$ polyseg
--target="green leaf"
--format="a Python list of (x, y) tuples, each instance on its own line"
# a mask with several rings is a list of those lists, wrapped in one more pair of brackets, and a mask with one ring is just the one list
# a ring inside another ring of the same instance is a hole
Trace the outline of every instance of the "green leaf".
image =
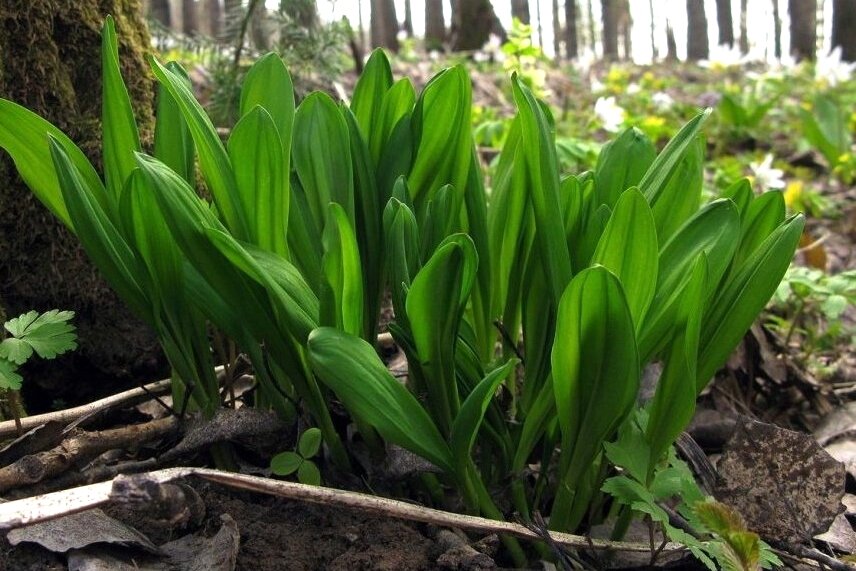
[(500, 383), (512, 373), (518, 361), (513, 359), (494, 370), (482, 379), (465, 400), (452, 426), (449, 440), (456, 469), (459, 474), (464, 474), (470, 457), (470, 453), (487, 409)]
[(292, 474), (297, 471), (300, 466), (304, 463), (304, 458), (300, 455), (290, 451), (286, 451), (276, 455), (271, 459), (270, 468), (273, 474), (281, 476), (287, 476)]
[(529, 198), (534, 210), (536, 237), (553, 302), (557, 304), (572, 275), (570, 257), (565, 236), (559, 197), (559, 181), (554, 136), (544, 111), (531, 92), (522, 82), (516, 75), (511, 79), (521, 127), (523, 159), (520, 164), (526, 168), (530, 194)]
[(351, 102), (351, 107), (364, 138), (368, 140), (376, 130), (384, 96), (393, 84), (393, 79), (389, 61), (382, 49), (375, 49), (369, 58), (355, 86)]
[(260, 106), (266, 110), (272, 118), (283, 146), (283, 154), (285, 158), (284, 171), (288, 172), (288, 161), (290, 157), (291, 140), (295, 109), (293, 82), (284, 63), (278, 54), (271, 52), (258, 59), (247, 72), (244, 77), (241, 91), (240, 112), (242, 117), (253, 111), (256, 106)]
[(64, 201), (57, 172), (54, 167), (51, 149), (52, 141), (62, 148), (70, 163), (74, 165), (82, 181), (104, 207), (106, 194), (98, 174), (81, 150), (61, 131), (34, 113), (10, 101), (0, 99), (0, 146), (8, 152), (22, 178), (40, 201), (68, 227), (76, 231)]
[(317, 428), (313, 427), (304, 431), (299, 440), (298, 446), (298, 450), (301, 456), (306, 459), (314, 457), (318, 452), (320, 448), (322, 440), (322, 432)]
[(241, 201), (230, 159), (210, 119), (194, 96), (184, 77), (163, 66), (155, 58), (149, 58), (152, 69), (160, 84), (166, 88), (180, 109), (195, 143), (198, 153), (203, 174), (219, 211), (222, 215), (226, 225), (237, 239), (248, 240), (249, 232), (246, 214), (241, 206)]
[[(154, 156), (172, 169), (191, 185), (196, 184), (195, 157), (195, 147), (191, 133), (178, 105), (168, 89), (161, 83), (158, 87), (156, 119), (154, 141)], [(170, 62), (165, 66), (176, 77), (181, 78), (187, 89), (192, 89), (188, 74), (177, 62)]]
[(333, 390), (349, 411), (368, 425), (374, 426), (385, 439), (406, 449), (428, 460), (446, 472), (453, 473), (453, 464), (450, 450), (434, 423), (423, 407), (407, 389), (391, 376), (371, 345), (361, 339), (331, 328), (322, 327), (313, 331), (309, 338), (308, 353), (313, 370), (321, 381)]
[(308, 205), (318, 228), (323, 229), (326, 222), (327, 207), (330, 202), (337, 202), (344, 208), (350, 221), (355, 219), (353, 176), (348, 127), (344, 118), (332, 98), (322, 92), (316, 92), (305, 98), (296, 111), (294, 123), (292, 155), (295, 169), (304, 190)]
[(4, 326), (9, 333), (19, 340), (28, 344), (40, 357), (50, 359), (71, 350), (77, 348), (75, 329), (69, 322), (74, 316), (74, 311), (51, 310), (40, 314), (34, 310), (6, 322)]
[(402, 118), (410, 113), (414, 106), (416, 98), (415, 91), (409, 78), (403, 78), (393, 84), (384, 95), (379, 115), (375, 118), (377, 122), (368, 136), (369, 146), (373, 163), (379, 164), (383, 150), (387, 145), (396, 126)]
[(363, 278), (359, 251), (355, 235), (344, 209), (337, 202), (329, 203), (328, 222), (323, 234), (324, 255), (322, 261), (323, 272), (326, 280), (321, 301), (321, 320), (323, 325), (334, 326), (357, 337), (363, 334)]
[(652, 206), (654, 208), (667, 188), (667, 183), (681, 163), (685, 155), (696, 142), (696, 138), (700, 132), (705, 121), (711, 113), (711, 109), (706, 109), (705, 111), (697, 115), (682, 127), (680, 131), (670, 140), (651, 165), (640, 182), (639, 187)]
[(595, 169), (595, 186), (598, 204), (605, 204), (612, 208), (625, 190), (638, 185), (644, 175), (656, 157), (656, 150), (653, 144), (643, 132), (633, 126), (625, 130), (615, 139), (604, 145), (599, 155)]
[(9, 361), (17, 365), (20, 365), (27, 361), (33, 354), (33, 350), (30, 344), (23, 340), (15, 338), (6, 338), (0, 344), (0, 357)]
[(140, 151), (139, 136), (128, 92), (121, 76), (114, 19), (108, 15), (102, 30), (101, 66), (102, 70), (102, 136), (105, 177), (108, 189), (117, 201), (124, 182), (136, 166), (133, 153)]
[(775, 191), (770, 191), (754, 199), (748, 207), (742, 225), (741, 241), (733, 262), (735, 266), (741, 263), (758, 248), (777, 227), (784, 221), (786, 214), (786, 207), (783, 193)]
[(286, 239), (290, 200), (288, 178), (288, 163), (282, 147), (282, 142), (273, 118), (264, 108), (257, 106), (245, 113), (232, 131), (228, 143), (228, 151), (233, 167), (242, 207), (249, 225), (248, 241), (266, 250), (285, 256), (288, 252)]
[(307, 485), (320, 486), (321, 484), (321, 474), (315, 463), (311, 461), (304, 461), (299, 467), (297, 472), (298, 480), (302, 483)]
[(0, 359), (0, 389), (16, 390), (20, 390), (23, 382), (23, 377), (17, 373), (17, 366), (13, 363), (4, 359)]
[(657, 228), (658, 238), (661, 244), (665, 244), (684, 222), (697, 212), (701, 203), (705, 142), (699, 135), (690, 145), (684, 155), (670, 175), (663, 184), (662, 191), (656, 201), (652, 202), (652, 209)]
[(636, 330), (640, 330), (645, 315), (654, 296), (658, 269), (658, 244), (656, 227), (651, 209), (641, 192), (634, 187), (623, 192), (618, 200), (592, 257), (592, 264), (601, 264), (615, 274), (621, 283), (632, 315)]
[[(619, 280), (603, 266), (595, 266), (581, 272), (571, 281), (561, 299), (557, 314), (556, 332), (552, 352), (553, 386), (560, 429), (562, 434), (561, 485), (574, 490), (601, 450), (605, 440), (610, 438), (632, 408), (638, 390), (640, 372), (632, 317)], [(557, 500), (553, 512), (556, 529), (568, 527), (566, 510), (570, 508)]]
[(796, 215), (785, 221), (748, 257), (742, 265), (736, 268), (726, 284), (718, 291), (704, 319), (702, 328), (697, 377), (697, 393), (702, 390), (718, 368), (722, 365), (774, 293), (789, 265), (795, 251), (804, 226), (803, 215)]

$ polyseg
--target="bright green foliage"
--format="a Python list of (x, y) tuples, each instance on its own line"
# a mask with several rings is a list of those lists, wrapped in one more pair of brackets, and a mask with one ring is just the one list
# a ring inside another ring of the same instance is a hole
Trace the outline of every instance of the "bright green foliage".
[(288, 451), (278, 454), (271, 459), (270, 466), (272, 473), (281, 476), (288, 476), (296, 472), (298, 480), (302, 483), (316, 486), (321, 485), (321, 475), (316, 463), (311, 460), (320, 450), (322, 439), (321, 431), (316, 428), (309, 428), (302, 433), (299, 439), (296, 451)]
[(801, 109), (803, 135), (824, 157), (833, 171), (846, 183), (851, 182), (856, 174), (856, 167), (851, 150), (852, 136), (848, 131), (848, 111), (847, 107), (838, 103), (833, 96), (822, 94), (816, 97), (811, 110)]
[(52, 310), (44, 313), (32, 311), (7, 321), (4, 326), (9, 336), (0, 341), (0, 389), (20, 390), (23, 379), (16, 371), (17, 367), (25, 363), (34, 353), (43, 359), (51, 359), (77, 347), (75, 329), (69, 322), (74, 316), (74, 312), (66, 311)]
[[(105, 184), (77, 147), (58, 130), (19, 106), (0, 99), (0, 140), (39, 199), (73, 230), (98, 268), (129, 306), (155, 329), (174, 370), (174, 396), (211, 415), (221, 402), (207, 337), (210, 324), (232, 339), (252, 363), (258, 383), (255, 405), (311, 422), (297, 450), (276, 457), (274, 470), (318, 482), (313, 456), (321, 439), (340, 469), (350, 465), (341, 427), (332, 421), (330, 400), (341, 402), (373, 455), (383, 456), (385, 442), (401, 446), (433, 464), (437, 473), (422, 479), (437, 498), (446, 486), (456, 487), (469, 512), (502, 519), (492, 494), (510, 483), (514, 508), (525, 520), (535, 511), (552, 514), (551, 528), (572, 531), (596, 523), (604, 477), (618, 464), (633, 476), (606, 484), (631, 507), (667, 524), (655, 501), (674, 494), (675, 471), (657, 470), (693, 413), (695, 399), (771, 297), (790, 262), (804, 223), (801, 216), (786, 218), (780, 195), (753, 196), (746, 183), (733, 186), (723, 199), (702, 205), (705, 111), (694, 118), (658, 153), (642, 132), (630, 128), (604, 147), (594, 172), (568, 176), (561, 170), (551, 111), (518, 76), (510, 79), (517, 114), (510, 122), (492, 178), (485, 178), (472, 133), (472, 86), (462, 65), (441, 71), (417, 94), (409, 80), (395, 82), (384, 54), (372, 54), (348, 108), (317, 92), (296, 106), (291, 78), (277, 55), (263, 56), (248, 73), (241, 93), (241, 116), (224, 146), (179, 66), (151, 61), (160, 92), (154, 157), (141, 151), (128, 98), (116, 66), (115, 37), (110, 21), (104, 27), (105, 107)], [(390, 375), (374, 348), (381, 299), (389, 289), (396, 318), (388, 329), (409, 360), (406, 384)], [(635, 428), (636, 451), (621, 455), (621, 440), (640, 411), (636, 398), (642, 369), (656, 360), (665, 365), (645, 426)], [(203, 198), (195, 187), (197, 165), (213, 201)], [(526, 560), (514, 541), (505, 544), (521, 566)], [(14, 385), (14, 372), (0, 365), (0, 377)], [(26, 347), (8, 347), (8, 354), (21, 359)], [(540, 471), (531, 477), (526, 466), (539, 464)]]

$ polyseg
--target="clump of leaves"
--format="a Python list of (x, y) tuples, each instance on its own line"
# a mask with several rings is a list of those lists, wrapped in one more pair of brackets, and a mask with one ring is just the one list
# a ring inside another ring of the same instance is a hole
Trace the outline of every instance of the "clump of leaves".
[(272, 458), (270, 466), (272, 473), (281, 476), (288, 476), (296, 473), (298, 479), (302, 484), (321, 485), (321, 476), (318, 467), (311, 459), (318, 454), (322, 440), (321, 430), (313, 427), (306, 430), (301, 434), (295, 451), (286, 451), (278, 454)]
[(848, 131), (848, 122), (849, 114), (847, 108), (830, 95), (822, 94), (817, 96), (809, 109), (801, 108), (802, 128), (803, 135), (810, 144), (823, 155), (833, 173), (845, 184), (852, 182), (856, 176), (856, 160), (853, 155), (851, 147), (852, 143), (852, 136)]
[(5, 322), (2, 342), (0, 342), (0, 390), (6, 393), (11, 405), (11, 411), (17, 424), (24, 412), (18, 394), (23, 382), (23, 377), (18, 373), (18, 368), (29, 360), (34, 354), (44, 359), (51, 359), (77, 347), (75, 328), (70, 322), (74, 315), (74, 311), (62, 311), (55, 309), (42, 313), (31, 311)]

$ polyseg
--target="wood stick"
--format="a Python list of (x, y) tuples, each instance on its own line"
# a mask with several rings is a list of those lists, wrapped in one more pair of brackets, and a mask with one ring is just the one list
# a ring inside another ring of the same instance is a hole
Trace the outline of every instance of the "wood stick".
[[(127, 500), (122, 496), (126, 491), (149, 487), (153, 484), (161, 484), (182, 478), (194, 476), (229, 487), (263, 493), (294, 500), (336, 507), (354, 509), (373, 515), (488, 533), (506, 534), (535, 541), (543, 540), (537, 533), (520, 524), (452, 513), (400, 501), (353, 492), (201, 468), (183, 467), (161, 470), (129, 476), (119, 476), (113, 480), (0, 504), (0, 529), (10, 529), (90, 509), (114, 500)], [(589, 550), (610, 550), (649, 553), (651, 548), (647, 544), (600, 540), (564, 533), (555, 532), (550, 535), (555, 543), (568, 547)], [(685, 547), (674, 543), (667, 543), (663, 551), (683, 551)]]

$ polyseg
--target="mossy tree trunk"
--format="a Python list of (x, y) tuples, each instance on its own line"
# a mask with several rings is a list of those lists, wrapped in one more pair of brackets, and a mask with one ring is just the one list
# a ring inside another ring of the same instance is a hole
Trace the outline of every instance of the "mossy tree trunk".
[[(30, 397), (31, 413), (43, 407), (34, 398), (49, 406), (54, 398), (71, 404), (134, 382), (135, 378), (163, 374), (153, 334), (132, 316), (92, 266), (75, 237), (54, 219), (21, 181), (8, 157), (0, 150), (0, 299), (5, 300), (7, 313), (12, 317), (28, 310), (74, 309), (81, 347), (74, 354), (43, 365), (26, 379), (24, 390)], [(144, 56), (150, 42), (139, 0), (1, 0), (0, 5), (0, 96), (17, 102), (45, 117), (69, 135), (100, 169), (100, 124), (101, 102), (100, 30), (104, 17), (110, 13), (115, 19), (120, 40), (120, 58), (145, 144), (152, 139), (154, 86)]]

